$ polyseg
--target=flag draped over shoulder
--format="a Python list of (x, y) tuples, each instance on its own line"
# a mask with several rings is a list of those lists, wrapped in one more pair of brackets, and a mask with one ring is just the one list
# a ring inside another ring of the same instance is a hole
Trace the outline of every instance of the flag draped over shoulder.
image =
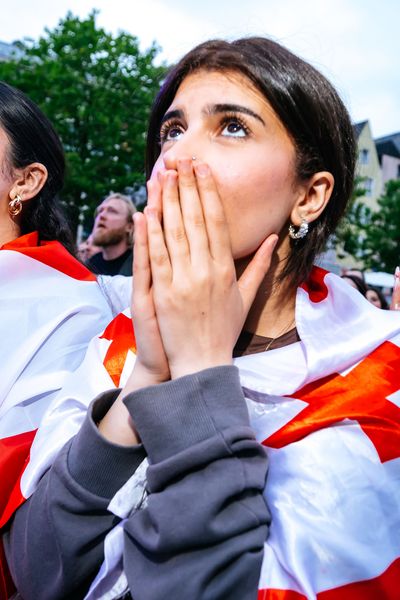
[(69, 374), (77, 368), (83, 359), (90, 339), (103, 329), (113, 316), (112, 310), (95, 277), (89, 270), (70, 255), (60, 243), (52, 241), (38, 242), (38, 234), (34, 231), (2, 246), (0, 250), (0, 300), (1, 324), (0, 369), (0, 527), (5, 524), (14, 511), (25, 498), (20, 487), (20, 476), (29, 457), (30, 447), (44, 414)]
[[(259, 600), (352, 600), (399, 599), (400, 574), (400, 315), (371, 308), (357, 292), (347, 290), (347, 284), (321, 271), (315, 271), (313, 282), (298, 293), (297, 303), (299, 335), (303, 341), (270, 356), (271, 368), (263, 372), (248, 357), (242, 357), (240, 364), (252, 425), (260, 442), (266, 447), (270, 461), (265, 497), (272, 514), (270, 536), (266, 542), (259, 586)], [(290, 376), (292, 363), (296, 365), (297, 373), (293, 381)], [(286, 359), (279, 359), (279, 352), (286, 355)]]
[[(235, 359), (248, 406), (251, 423), (258, 439), (267, 449), (271, 465), (264, 495), (273, 516), (270, 535), (265, 544), (259, 587), (259, 600), (349, 599), (354, 600), (397, 599), (400, 566), (400, 314), (374, 308), (361, 295), (335, 276), (315, 267), (310, 279), (297, 293), (296, 322), (301, 342), (271, 351)], [(33, 492), (41, 475), (51, 464), (60, 447), (79, 429), (91, 400), (101, 391), (124, 383), (134, 364), (135, 343), (129, 312), (118, 316), (97, 339), (93, 340), (77, 377), (68, 381), (48, 412), (34, 441), (30, 461), (21, 479), (26, 496)], [(122, 563), (122, 524), (106, 537), (104, 563), (86, 598), (105, 598), (104, 590), (121, 590), (126, 583)], [(116, 495), (108, 509), (123, 518), (132, 510), (132, 489), (136, 483), (130, 480)], [(84, 375), (94, 370), (97, 376), (89, 378)], [(131, 479), (143, 477), (142, 471)]]

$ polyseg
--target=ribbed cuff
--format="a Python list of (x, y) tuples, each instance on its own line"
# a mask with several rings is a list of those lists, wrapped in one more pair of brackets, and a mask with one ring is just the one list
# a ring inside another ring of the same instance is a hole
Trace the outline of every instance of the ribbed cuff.
[(84, 423), (70, 446), (68, 457), (68, 468), (75, 481), (90, 492), (99, 496), (112, 498), (114, 495), (131, 476), (146, 456), (145, 450), (141, 444), (128, 447), (114, 444), (102, 437), (95, 423), (101, 420), (107, 412), (119, 394), (121, 390), (111, 390), (98, 396), (89, 407)]
[(172, 381), (138, 390), (126, 396), (124, 401), (130, 413), (150, 460), (153, 464), (166, 459), (197, 443), (216, 435), (220, 431), (236, 425), (249, 425), (249, 417), (239, 379), (238, 368), (230, 365), (207, 369)]

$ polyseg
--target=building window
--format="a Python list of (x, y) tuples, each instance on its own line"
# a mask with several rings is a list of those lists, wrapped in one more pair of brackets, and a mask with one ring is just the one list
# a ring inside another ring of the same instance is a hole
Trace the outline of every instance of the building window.
[(361, 149), (359, 153), (359, 162), (361, 165), (365, 165), (369, 164), (369, 157), (370, 153), (368, 149)]
[(397, 178), (400, 179), (400, 164), (398, 164), (397, 167)]
[(372, 178), (366, 177), (363, 182), (365, 193), (366, 196), (370, 197), (373, 195), (374, 181)]

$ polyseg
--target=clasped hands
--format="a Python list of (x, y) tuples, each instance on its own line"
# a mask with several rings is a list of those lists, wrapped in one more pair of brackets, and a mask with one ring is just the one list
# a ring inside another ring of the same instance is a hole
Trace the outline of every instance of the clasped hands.
[(259, 287), (269, 268), (273, 251), (279, 237), (275, 234), (269, 235), (256, 251), (241, 276), (237, 280), (226, 216), (209, 165), (198, 162), (195, 166), (189, 158), (178, 161), (176, 170), (161, 170), (148, 181), (148, 203), (144, 213), (135, 213), (132, 305), (131, 307), (137, 350), (135, 365), (119, 397), (98, 426), (103, 436), (113, 442), (123, 445), (135, 444), (140, 440), (127, 410), (122, 401), (126, 395), (139, 389), (174, 379), (208, 368), (232, 363), (233, 349)]
[(148, 183), (148, 204), (144, 213), (135, 213), (135, 237), (133, 279), (132, 309), (137, 347), (137, 358), (132, 377), (149, 385), (180, 377), (206, 368), (232, 363), (232, 351), (258, 289), (268, 270), (272, 253), (278, 239), (277, 235), (271, 234), (261, 245), (237, 281), (226, 217), (210, 168), (206, 163), (193, 164), (190, 159), (181, 159), (176, 170), (159, 171)]

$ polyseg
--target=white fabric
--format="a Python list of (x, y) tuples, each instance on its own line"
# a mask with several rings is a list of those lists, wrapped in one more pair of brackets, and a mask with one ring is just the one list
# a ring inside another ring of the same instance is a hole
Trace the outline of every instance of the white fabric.
[(98, 275), (97, 279), (103, 293), (106, 297), (108, 301), (114, 317), (119, 313), (124, 311), (128, 306), (129, 308), (131, 302), (132, 284), (133, 278), (121, 275), (110, 276), (102, 275)]
[[(311, 599), (322, 590), (378, 576), (400, 553), (400, 458), (381, 463), (374, 447), (357, 422), (346, 421), (334, 426), (319, 430), (299, 441), (279, 449), (269, 448), (270, 472), (265, 493), (272, 515), (271, 534), (265, 545), (265, 554), (259, 589), (275, 588), (299, 591)], [(235, 359), (247, 400), (252, 424), (260, 443), (296, 416), (306, 405), (305, 401), (286, 397), (305, 385), (333, 373), (345, 373), (387, 339), (399, 346), (400, 332), (400, 313), (378, 310), (357, 292), (334, 275), (329, 274), (324, 277), (330, 292), (326, 298), (318, 302), (311, 301), (305, 289), (298, 289), (296, 305), (296, 322), (301, 342), (276, 350)], [(32, 493), (39, 477), (51, 464), (60, 447), (77, 432), (90, 402), (96, 394), (112, 386), (111, 380), (102, 365), (110, 341), (98, 339), (92, 342), (82, 366), (52, 405), (36, 437), (29, 466), (24, 475), (24, 494)], [(104, 592), (106, 577), (110, 577), (108, 591), (121, 577), (121, 561), (116, 560), (116, 542), (122, 557), (123, 536), (114, 534), (111, 556), (107, 555), (110, 543), (105, 544), (106, 566), (92, 585), (86, 600), (110, 597)], [(120, 490), (118, 498), (118, 513), (128, 514), (134, 508), (129, 494)], [(134, 355), (128, 352), (129, 364), (133, 365)], [(128, 374), (128, 369), (124, 369), (121, 386)]]
[(0, 328), (1, 343), (0, 360), (2, 375), (0, 379), (0, 439), (36, 429), (44, 412), (63, 385), (67, 376), (79, 366), (85, 354), (90, 339), (103, 329), (113, 315), (108, 302), (96, 281), (80, 281), (69, 276), (16, 250), (0, 250), (0, 309), (2, 316)]

